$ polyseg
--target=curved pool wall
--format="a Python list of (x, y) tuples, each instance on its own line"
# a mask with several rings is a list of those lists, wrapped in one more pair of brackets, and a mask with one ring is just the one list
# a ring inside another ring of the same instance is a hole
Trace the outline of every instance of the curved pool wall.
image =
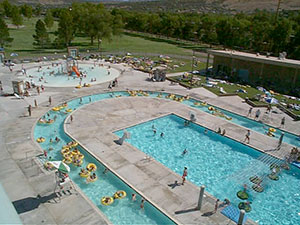
[[(135, 191), (120, 179), (120, 178), (110, 171), (106, 174), (102, 174), (105, 168), (103, 164), (91, 155), (79, 145), (78, 148), (85, 157), (82, 167), (84, 167), (89, 163), (95, 163), (98, 168), (96, 172), (98, 178), (97, 182), (86, 184), (85, 179), (79, 176), (80, 167), (76, 167), (70, 164), (71, 171), (69, 175), (72, 180), (93, 203), (102, 211), (113, 224), (176, 224), (165, 215), (146, 200), (144, 207), (145, 207), (144, 211), (140, 209), (140, 202), (142, 198), (140, 194)], [(37, 124), (34, 129), (34, 138), (36, 139), (41, 136), (45, 137), (46, 139), (45, 143), (40, 143), (41, 149), (48, 149), (52, 147), (53, 151), (48, 151), (48, 157), (52, 160), (63, 160), (60, 152), (62, 147), (72, 140), (64, 131), (64, 121), (68, 115), (60, 112), (48, 111), (49, 115), (45, 114), (45, 118), (52, 118), (56, 115), (56, 121), (50, 125), (45, 125)], [(91, 97), (93, 102), (112, 97), (108, 94), (100, 94), (92, 96), (87, 96), (82, 98), (83, 100), (82, 104), (79, 104), (79, 100), (75, 99), (68, 102), (68, 108), (76, 109), (89, 102), (89, 97)], [(125, 190), (127, 193), (127, 197), (119, 200), (115, 200), (113, 204), (109, 206), (104, 206), (100, 203), (100, 199), (104, 196), (112, 196), (117, 190)], [(137, 196), (137, 202), (131, 202), (131, 196), (134, 192)], [(54, 138), (57, 136), (61, 140), (57, 143), (55, 143)], [(50, 138), (52, 138), (54, 142), (53, 143), (49, 143)]]
[[(68, 115), (60, 112), (56, 112), (49, 110), (50, 118), (53, 118), (54, 115), (58, 116), (55, 122), (49, 126), (45, 125), (37, 124), (34, 129), (34, 138), (36, 139), (41, 136), (45, 137), (46, 139), (45, 143), (40, 143), (41, 149), (48, 149), (51, 147), (54, 149), (47, 154), (54, 160), (61, 160), (62, 158), (60, 151), (62, 147), (72, 140), (70, 137), (65, 134), (63, 125), (67, 116)], [(84, 193), (91, 198), (91, 199), (98, 207), (102, 209), (110, 220), (115, 224), (120, 224), (120, 217), (117, 215), (115, 219), (114, 216), (112, 216), (118, 214), (117, 212), (110, 214), (110, 208), (102, 206), (99, 201), (102, 196), (102, 192), (96, 196), (92, 193), (88, 192), (92, 189), (107, 182), (107, 186), (114, 187), (112, 188), (115, 192), (118, 189), (126, 189), (127, 186), (120, 180), (116, 176), (116, 180), (113, 184), (108, 180), (100, 174), (102, 173), (98, 171), (99, 180), (92, 184), (85, 186), (82, 179), (78, 175), (78, 168), (71, 166), (72, 170), (70, 174), (71, 177), (78, 186), (81, 187)], [(89, 104), (91, 98), (91, 102), (99, 101), (104, 99), (113, 98), (117, 96), (124, 96), (128, 97), (129, 96), (128, 92), (122, 92), (102, 93), (89, 96), (82, 97), (82, 104), (79, 103), (79, 98), (74, 99), (68, 102), (68, 108), (77, 109), (86, 104)], [(49, 139), (53, 137), (57, 136), (62, 140), (56, 144), (49, 144)], [(80, 150), (86, 155), (86, 159), (96, 162), (98, 161), (93, 158), (90, 158), (89, 154), (82, 149)], [(192, 99), (187, 101), (184, 101), (184, 103), (190, 106), (194, 106), (193, 102), (197, 101)], [(134, 205), (129, 211), (127, 217), (135, 212), (135, 210), (131, 210), (138, 205)], [(203, 111), (208, 112), (207, 107), (197, 107), (198, 109)], [(151, 92), (150, 97), (157, 97), (158, 92)], [(117, 202), (118, 204), (122, 204), (126, 202), (127, 198)], [(233, 118), (237, 119), (242, 117), (232, 113)], [(255, 124), (259, 126), (263, 126), (264, 125), (255, 121), (251, 121)], [(113, 190), (110, 190), (109, 193), (103, 193), (103, 195), (106, 194), (112, 195)], [(126, 207), (122, 207), (122, 209), (119, 209), (120, 213), (124, 211)], [(166, 92), (161, 94), (163, 97), (167, 96)], [(113, 186), (116, 184), (121, 184), (124, 186)], [(105, 168), (98, 162), (101, 169)], [(163, 217), (163, 221), (164, 220), (169, 219), (167, 217)], [(105, 187), (99, 191), (106, 190)], [(154, 219), (158, 218), (158, 216), (155, 216)], [(232, 119), (232, 123), (236, 120)], [(88, 160), (85, 160), (85, 165)], [(47, 119), (47, 112), (45, 115)], [(154, 206), (149, 205), (150, 208)], [(157, 213), (156, 210), (153, 214)], [(147, 215), (141, 213), (138, 214)], [(100, 181), (103, 180), (102, 184)], [(135, 219), (132, 218), (134, 222)], [(154, 221), (153, 223), (158, 223)]]
[[(175, 115), (171, 114), (130, 127), (125, 128), (131, 134), (131, 138), (125, 141), (129, 143), (155, 159), (181, 176), (184, 166), (188, 167), (188, 180), (198, 186), (205, 185), (207, 191), (222, 200), (226, 198), (230, 200), (232, 205), (236, 206), (243, 201), (236, 197), (236, 193), (243, 188), (243, 184), (247, 184), (250, 198), (252, 210), (248, 215), (253, 220), (265, 225), (282, 224), (300, 224), (300, 216), (298, 215), (300, 204), (300, 196), (298, 189), (300, 178), (300, 170), (293, 166), (289, 172), (284, 170), (280, 173), (278, 181), (272, 181), (266, 176), (271, 172), (268, 164), (264, 163), (262, 159), (267, 156), (269, 161), (280, 161), (248, 146), (226, 137), (220, 135), (210, 130), (205, 134), (205, 127), (192, 123), (189, 127), (184, 126), (185, 119)], [(256, 175), (264, 178), (262, 184), (265, 189), (263, 193), (257, 193), (250, 188), (253, 184), (249, 181), (249, 177)], [(121, 138), (123, 130), (114, 132)], [(183, 156), (182, 153), (185, 148), (189, 151)], [(152, 125), (157, 132), (154, 136)], [(160, 132), (164, 132), (164, 137), (160, 137)]]
[[(51, 66), (57, 63), (52, 63), (54, 64), (43, 65), (39, 72), (39, 67), (28, 68), (26, 72), (27, 76), (21, 76), (27, 81), (33, 81), (37, 85), (42, 85), (46, 87), (74, 87), (80, 84), (80, 79), (73, 71), (71, 76), (69, 76), (65, 73), (64, 75), (61, 71), (66, 72), (66, 63), (60, 64), (57, 66)], [(84, 84), (84, 83), (93, 85), (106, 82), (113, 80), (119, 76), (120, 74), (118, 70), (113, 68), (108, 69), (103, 66), (99, 66), (99, 63), (95, 64), (83, 63), (79, 63), (79, 71), (84, 73), (87, 77), (82, 77), (81, 83)], [(91, 79), (93, 79), (96, 78), (96, 82), (91, 82)], [(39, 79), (43, 76), (43, 78), (40, 82)], [(49, 74), (53, 72), (53, 74)]]

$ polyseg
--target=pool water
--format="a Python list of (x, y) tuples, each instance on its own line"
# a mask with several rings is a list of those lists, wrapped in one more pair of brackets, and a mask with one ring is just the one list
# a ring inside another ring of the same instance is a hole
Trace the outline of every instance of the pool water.
[[(270, 173), (269, 166), (263, 163), (262, 159), (267, 156), (247, 146), (235, 141), (217, 134), (211, 131), (205, 132), (203, 127), (195, 124), (185, 127), (183, 119), (175, 115), (170, 115), (146, 122), (126, 129), (132, 136), (127, 142), (154, 158), (181, 176), (185, 166), (188, 167), (188, 175), (187, 179), (198, 186), (205, 185), (207, 191), (222, 200), (228, 198), (236, 207), (241, 200), (235, 196), (238, 191), (243, 189), (243, 185), (248, 184), (252, 211), (247, 215), (252, 219), (260, 224), (270, 225), (277, 224), (300, 224), (300, 196), (299, 192), (300, 170), (294, 167), (289, 171), (281, 171), (279, 181), (272, 181), (266, 175)], [(261, 185), (266, 189), (261, 193), (254, 192), (251, 188), (252, 184), (248, 178), (254, 175), (258, 175), (265, 178)], [(123, 131), (114, 132), (119, 136), (122, 136)], [(188, 151), (185, 155), (181, 155), (184, 149)], [(156, 134), (153, 133), (152, 126), (157, 130)], [(163, 131), (164, 137), (159, 136)]]
[[(107, 216), (114, 224), (126, 224), (121, 221), (126, 221), (127, 224), (170, 224), (174, 223), (148, 203), (145, 203), (145, 212), (136, 210), (140, 204), (134, 204), (126, 198), (115, 202), (113, 206), (103, 207), (100, 203), (100, 197), (107, 195), (111, 196), (116, 190), (126, 190), (129, 197), (133, 190), (111, 173), (103, 176), (102, 171), (104, 167), (80, 147), (80, 151), (85, 155), (84, 166), (89, 162), (95, 162), (99, 168), (97, 174), (99, 178), (95, 183), (85, 184), (83, 178), (78, 177), (79, 168), (75, 167), (71, 165), (71, 170), (70, 177), (82, 190)], [(65, 118), (69, 115), (62, 112), (56, 112), (49, 110), (49, 117), (45, 114), (46, 118), (52, 118), (57, 115), (56, 121), (50, 125), (37, 124), (34, 129), (34, 139), (42, 136), (46, 138), (45, 143), (40, 143), (41, 148), (48, 150), (50, 147), (54, 149), (48, 152), (48, 156), (55, 160), (63, 159), (60, 152), (62, 147), (72, 140), (65, 134), (63, 126)], [(211, 158), (210, 163), (219, 169), (219, 165), (228, 164), (232, 165), (230, 168), (222, 169), (227, 176), (225, 180), (227, 181), (234, 168), (238, 170), (241, 166), (236, 165), (235, 161), (227, 159), (227, 155), (238, 155), (235, 160), (244, 165), (248, 162), (251, 167), (255, 161), (250, 157), (259, 157), (259, 153), (249, 148), (246, 152), (251, 156), (245, 156), (243, 151), (236, 151), (240, 148), (235, 148), (236, 152), (233, 154), (229, 150), (220, 161)], [(82, 97), (82, 102), (80, 105), (79, 98), (68, 102), (68, 108), (75, 110), (86, 104), (118, 96), (128, 97), (130, 95), (126, 92), (114, 92)], [(245, 126), (252, 125), (251, 129), (255, 129), (262, 130), (263, 124), (222, 110), (227, 115), (233, 116), (231, 122), (243, 124), (245, 120)], [(283, 186), (273, 186), (278, 190), (289, 182), (293, 188), (300, 184), (295, 183), (295, 176), (299, 176), (293, 167), (289, 173), (284, 172), (284, 179), (280, 179), (276, 184), (283, 184)], [(210, 190), (216, 185), (211, 186), (210, 184), (214, 183), (216, 175), (214, 171), (204, 169), (207, 176), (211, 178), (202, 181), (198, 180), (201, 184), (207, 185), (212, 194), (216, 193), (216, 196), (224, 196), (223, 191), (216, 189), (215, 192)], [(283, 203), (297, 207), (297, 200), (299, 203), (299, 196), (295, 195), (293, 201), (285, 201), (285, 192), (280, 191), (276, 196), (280, 194), (279, 199), (283, 199)], [(212, 154), (208, 150), (210, 149), (216, 153), (220, 152), (219, 148), (212, 148), (213, 144), (209, 144), (205, 142), (207, 148), (207, 155)], [(62, 140), (58, 143), (49, 143), (50, 138), (54, 139), (56, 135)], [(189, 168), (189, 174), (194, 170), (203, 173), (203, 171), (196, 166)], [(189, 100), (182, 103), (194, 107), (193, 102), (196, 100)], [(209, 112), (206, 105), (202, 107), (197, 107), (198, 110)], [(275, 203), (268, 207), (273, 208), (275, 213), (278, 208)], [(151, 93), (148, 97), (156, 98), (159, 93)], [(189, 175), (188, 179), (197, 184), (197, 180)], [(227, 142), (230, 139), (222, 139), (222, 142), (217, 138), (217, 143)], [(181, 143), (180, 152), (186, 143), (174, 141), (174, 143)], [(175, 172), (181, 173), (182, 165), (179, 166)], [(187, 137), (186, 140), (195, 144), (192, 138)], [(268, 190), (272, 190), (273, 184), (268, 184)], [(260, 195), (256, 197), (256, 203), (259, 202), (259, 198), (264, 195)], [(182, 159), (178, 156), (178, 160), (185, 160), (187, 156)], [(162, 96), (163, 99), (168, 94), (164, 93)], [(165, 141), (165, 139), (159, 139), (156, 141)], [(291, 134), (292, 138), (296, 138), (296, 136)], [(141, 196), (137, 195), (139, 201)], [(167, 162), (162, 162), (167, 166)], [(235, 180), (238, 180), (238, 176), (236, 176)], [(290, 139), (284, 139), (285, 142)], [(254, 153), (258, 156), (252, 156)], [(203, 157), (199, 157), (199, 161)], [(230, 197), (230, 193), (226, 196)], [(247, 167), (243, 167), (247, 170)]]
[[(113, 224), (175, 224), (171, 220), (149, 203), (145, 201), (144, 210), (140, 209), (141, 196), (132, 189), (111, 172), (103, 174), (105, 167), (98, 161), (82, 148), (79, 145), (78, 150), (85, 156), (82, 167), (85, 168), (88, 163), (95, 163), (98, 167), (96, 174), (98, 178), (96, 182), (92, 183), (86, 184), (85, 179), (79, 176), (80, 168), (70, 164), (71, 171), (69, 175), (73, 182), (76, 183), (85, 194), (108, 218)], [(53, 151), (48, 151), (48, 158), (51, 157), (51, 160), (61, 160), (63, 159), (60, 152), (62, 147), (72, 140), (71, 138), (64, 133), (63, 125), (67, 114), (60, 112), (49, 111), (49, 116), (45, 115), (48, 118), (57, 117), (55, 122), (50, 125), (37, 124), (34, 130), (34, 138), (36, 139), (41, 136), (45, 137), (46, 141), (40, 144), (43, 149), (48, 149), (52, 147)], [(126, 191), (127, 197), (119, 200), (115, 200), (113, 204), (109, 206), (104, 206), (100, 203), (100, 199), (104, 196), (112, 196), (117, 190), (122, 190)], [(82, 104), (79, 104), (79, 100), (77, 99), (68, 102), (68, 107), (73, 109), (81, 107), (84, 103), (89, 103), (89, 98), (84, 96)], [(96, 101), (107, 98), (111, 98), (109, 94), (100, 94), (102, 95), (91, 96), (92, 101)], [(131, 202), (131, 196), (134, 192), (137, 196), (136, 202)], [(53, 139), (58, 136), (61, 140), (57, 144)], [(52, 144), (48, 141), (52, 138), (54, 142)]]
[[(47, 87), (71, 87), (79, 85), (80, 81), (83, 86), (84, 83), (94, 85), (92, 84), (97, 84), (113, 80), (119, 76), (119, 72), (115, 69), (112, 68), (108, 69), (104, 67), (100, 67), (97, 63), (96, 67), (92, 64), (85, 64), (79, 63), (79, 71), (86, 75), (86, 77), (82, 77), (82, 81), (73, 71), (71, 76), (68, 76), (66, 72), (66, 65), (62, 64), (46, 65), (41, 68), (37, 67), (26, 70), (27, 75), (25, 78), (26, 81), (33, 81), (37, 85), (43, 85)], [(91, 79), (96, 79), (96, 81), (91, 82)]]

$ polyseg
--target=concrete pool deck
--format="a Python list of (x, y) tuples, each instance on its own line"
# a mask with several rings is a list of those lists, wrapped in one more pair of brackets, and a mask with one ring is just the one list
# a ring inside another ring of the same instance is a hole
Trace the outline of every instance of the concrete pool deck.
[[(43, 196), (53, 192), (51, 186), (54, 182), (54, 176), (45, 172), (35, 160), (36, 156), (41, 153), (41, 149), (31, 138), (31, 134), (32, 128), (39, 117), (49, 110), (48, 101), (48, 97), (52, 96), (52, 106), (76, 97), (107, 91), (108, 82), (87, 88), (83, 88), (78, 90), (73, 88), (46, 88), (46, 91), (38, 95), (33, 90), (33, 96), (29, 97), (24, 100), (18, 100), (14, 97), (0, 97), (0, 156), (1, 160), (0, 165), (0, 181), (12, 202), (14, 202), (31, 197), (35, 197), (39, 194)], [(20, 216), (24, 224), (63, 224), (68, 223), (89, 224), (105, 224), (109, 223), (101, 213), (99, 209), (95, 207), (79, 192), (75, 192), (70, 196), (64, 196), (59, 203), (54, 204), (50, 203), (45, 203), (41, 204), (37, 207), (20, 214)], [(155, 83), (146, 81), (148, 75), (144, 73), (136, 71), (122, 65), (115, 65), (113, 66), (121, 69), (125, 68), (126, 72), (119, 78), (119, 87), (113, 90), (136, 89), (173, 92), (184, 95), (188, 94), (215, 105), (243, 115), (247, 113), (249, 106), (239, 98), (235, 97), (232, 98), (228, 97), (219, 98), (209, 94), (206, 90), (201, 88), (192, 90), (188, 90), (178, 85), (170, 85), (170, 82)], [(217, 120), (226, 126), (227, 135), (240, 140), (243, 139), (246, 132), (246, 128), (241, 127), (215, 117), (213, 117), (213, 122), (202, 121), (198, 120), (199, 123), (209, 127)], [(0, 79), (3, 85), (4, 91), (12, 91), (11, 81), (16, 79), (16, 71), (21, 69), (21, 65), (16, 65), (12, 73), (5, 67), (0, 67)], [(276, 146), (278, 141), (266, 136), (253, 132), (251, 145), (258, 148), (265, 149)], [(300, 121), (296, 122), (284, 114), (273, 114), (269, 123), (278, 126), (283, 115), (286, 117), (286, 125), (285, 129), (294, 133), (300, 133)], [(210, 223), (206, 217), (207, 224), (233, 224), (235, 223), (226, 218), (222, 221), (223, 216), (216, 213)], [(157, 174), (157, 162), (151, 160), (147, 169), (143, 163), (139, 169), (144, 174), (148, 174), (142, 170), (149, 171), (152, 165), (153, 175)], [(27, 117), (27, 108), (28, 104), (33, 104), (35, 98), (38, 102), (39, 108), (33, 108), (32, 117)], [(165, 173), (170, 175), (165, 177), (162, 182), (166, 183), (174, 181), (178, 176), (172, 173), (167, 169)], [(212, 209), (214, 202), (208, 203), (212, 200), (208, 200), (202, 208), (208, 211)], [(179, 103), (164, 100), (160, 100), (173, 109), (173, 105), (180, 106)], [(125, 150), (129, 154), (137, 151), (124, 144)], [(121, 106), (124, 99), (120, 99), (104, 100), (107, 101), (118, 101)], [(291, 146), (283, 144), (282, 151), (289, 150)], [(147, 101), (152, 99), (142, 98), (132, 98), (138, 102), (144, 99)], [(183, 216), (189, 217), (190, 213), (179, 215), (180, 219), (184, 220)], [(192, 184), (188, 183), (185, 187), (193, 189), (196, 188)], [(197, 111), (197, 118), (203, 116), (203, 112)], [(196, 205), (197, 194), (193, 203), (182, 203)], [(111, 134), (107, 142), (116, 137)], [(34, 66), (31, 64), (27, 64), (24, 68)], [(157, 193), (161, 193), (167, 188), (165, 187)], [(183, 112), (182, 116), (187, 117), (186, 112)], [(171, 193), (172, 198), (178, 194)], [(116, 151), (115, 147), (108, 151)], [(112, 158), (112, 164), (117, 163)], [(234, 132), (236, 128), (241, 132)], [(35, 63), (34, 67), (41, 64)], [(126, 174), (125, 166), (123, 173)], [(120, 168), (125, 165), (120, 164)], [(155, 185), (155, 189), (160, 189)], [(137, 173), (137, 177), (141, 174)], [(69, 215), (77, 215), (72, 217)]]

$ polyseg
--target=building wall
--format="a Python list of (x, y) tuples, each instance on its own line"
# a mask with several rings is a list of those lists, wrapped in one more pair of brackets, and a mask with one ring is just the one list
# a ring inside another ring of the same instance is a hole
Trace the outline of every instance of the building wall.
[(248, 70), (249, 74), (246, 82), (257, 85), (262, 85), (267, 88), (271, 88), (284, 93), (288, 93), (290, 89), (296, 88), (300, 88), (300, 70), (295, 68), (285, 67), (275, 65), (265, 64), (243, 60), (230, 58), (231, 57), (214, 56), (213, 70), (216, 75), (220, 70), (226, 73), (227, 75), (238, 79), (238, 70)]

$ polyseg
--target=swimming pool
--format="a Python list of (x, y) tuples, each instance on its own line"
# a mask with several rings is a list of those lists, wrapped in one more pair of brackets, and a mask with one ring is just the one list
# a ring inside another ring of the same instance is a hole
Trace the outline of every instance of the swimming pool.
[[(95, 163), (98, 168), (96, 172), (98, 178), (97, 182), (86, 184), (85, 179), (79, 176), (80, 168), (70, 164), (71, 171), (69, 175), (73, 182), (77, 184), (83, 192), (107, 217), (113, 224), (176, 224), (147, 201), (146, 203), (145, 201), (144, 210), (140, 210), (140, 202), (142, 197), (121, 180), (114, 174), (110, 172), (103, 174), (105, 167), (98, 161), (82, 148), (79, 146), (78, 148), (85, 157), (84, 158), (83, 169), (89, 163)], [(49, 116), (45, 115), (46, 118), (50, 118), (57, 117), (54, 123), (50, 125), (37, 124), (34, 129), (34, 138), (36, 139), (41, 136), (47, 139), (44, 143), (40, 143), (41, 149), (46, 149), (53, 148), (53, 150), (48, 152), (48, 157), (51, 157), (51, 160), (63, 160), (60, 151), (62, 147), (72, 140), (71, 138), (64, 133), (64, 121), (67, 116), (67, 114), (60, 112), (49, 111)], [(119, 200), (115, 200), (113, 204), (109, 206), (104, 206), (100, 203), (100, 199), (104, 196), (112, 196), (117, 190), (122, 190), (126, 191), (128, 197)], [(76, 109), (89, 102), (89, 97), (83, 97), (83, 104), (79, 104), (79, 100), (77, 99), (68, 102), (68, 108)], [(91, 97), (93, 101), (98, 101), (106, 98), (110, 98), (110, 94), (99, 94)], [(51, 137), (54, 141), (54, 137), (58, 137), (61, 141), (57, 143), (50, 143), (49, 141)], [(137, 202), (131, 202), (131, 194), (133, 193), (137, 194)]]
[[(137, 205), (130, 206), (130, 204), (126, 205), (125, 203), (131, 203), (124, 199), (118, 202), (118, 204), (124, 204), (124, 206), (110, 211), (111, 208), (104, 207), (100, 204), (99, 199), (106, 194), (112, 195), (116, 191), (120, 189), (128, 190), (128, 186), (126, 185), (115, 176), (111, 175), (114, 179), (110, 180), (103, 176), (100, 169), (99, 180), (96, 182), (87, 186), (86, 186), (82, 179), (78, 176), (79, 169), (75, 167), (71, 166), (72, 172), (71, 170), (70, 176), (79, 187), (81, 187), (84, 193), (91, 198), (91, 199), (100, 209), (104, 211), (108, 218), (115, 224), (121, 224), (121, 214), (126, 214), (125, 222), (127, 218), (136, 223), (145, 223), (145, 221), (151, 220), (151, 223), (157, 223), (168, 224), (173, 222), (162, 214), (151, 205), (146, 203), (144, 208), (148, 207), (147, 213), (144, 214), (139, 211), (136, 212)], [(34, 138), (36, 139), (41, 136), (45, 137), (46, 139), (45, 143), (40, 143), (41, 149), (48, 149), (51, 147), (54, 149), (47, 154), (54, 160), (61, 160), (62, 158), (60, 151), (62, 147), (72, 140), (65, 134), (63, 126), (67, 114), (60, 112), (56, 112), (49, 110), (50, 118), (52, 118), (55, 114), (57, 117), (56, 121), (50, 125), (37, 124), (34, 129)], [(117, 96), (129, 96), (128, 92), (116, 92), (112, 93), (104, 93), (82, 97), (82, 102), (80, 105), (79, 99), (74, 99), (68, 102), (68, 108), (75, 110), (86, 104), (93, 102), (99, 101), (104, 99), (113, 98)], [(97, 162), (89, 154), (82, 149), (79, 149), (85, 154), (85, 164), (90, 161)], [(108, 192), (102, 192), (106, 189), (99, 189), (99, 192), (91, 192), (92, 189), (98, 190), (98, 185), (100, 186), (104, 184), (110, 187)], [(56, 144), (49, 143), (50, 138), (54, 138), (56, 136), (62, 140)], [(192, 106), (194, 105), (195, 100), (187, 100), (182, 103)], [(148, 97), (157, 98), (159, 93), (153, 92)], [(203, 107), (196, 107), (200, 110), (208, 112), (207, 106)], [(264, 125), (253, 120), (253, 125), (258, 126), (262, 126)], [(244, 119), (244, 118), (235, 114), (231, 115), (238, 120), (239, 118)], [(160, 97), (164, 98), (168, 95), (164, 93)], [(103, 169), (103, 165), (99, 164), (99, 168)], [(129, 189), (128, 193), (130, 194), (133, 190)], [(205, 185), (210, 185), (209, 180)], [(213, 171), (209, 175), (214, 176)], [(280, 179), (279, 184), (284, 179)], [(108, 182), (107, 183), (101, 183), (101, 181)], [(150, 215), (146, 214), (151, 211)], [(128, 215), (132, 215), (132, 217), (128, 217)], [(140, 219), (135, 220), (135, 217)], [(47, 119), (49, 117), (45, 115)], [(236, 121), (233, 118), (232, 121)], [(182, 170), (181, 166), (179, 170)]]
[[(81, 81), (81, 85), (85, 84), (83, 83), (94, 85), (92, 84), (97, 84), (113, 80), (119, 76), (119, 72), (115, 69), (112, 68), (108, 69), (104, 67), (97, 64), (87, 64), (79, 63), (78, 68), (79, 72), (83, 72), (82, 73), (87, 76), (80, 78), (73, 71), (71, 76), (67, 75), (66, 63), (62, 62), (61, 64), (43, 65), (41, 68), (37, 67), (29, 69), (26, 72), (27, 76), (23, 77), (27, 81), (33, 81), (37, 85), (43, 85), (46, 87), (72, 87), (77, 86)], [(96, 79), (96, 81), (91, 82), (91, 79)]]
[[(221, 199), (228, 198), (236, 207), (241, 200), (236, 197), (236, 192), (243, 189), (243, 184), (247, 184), (249, 188), (250, 198), (252, 202), (252, 211), (248, 213), (249, 217), (260, 224), (268, 225), (279, 224), (300, 224), (300, 215), (298, 215), (300, 204), (299, 184), (300, 178), (300, 170), (292, 166), (290, 171), (282, 170), (279, 181), (272, 181), (266, 175), (270, 173), (270, 169), (268, 165), (264, 164), (261, 160), (264, 154), (238, 142), (209, 131), (205, 135), (204, 128), (198, 125), (194, 124), (188, 127), (184, 127), (184, 119), (174, 115), (170, 115), (146, 122), (126, 129), (131, 134), (131, 138), (126, 140), (131, 144), (157, 160), (180, 175), (182, 175), (183, 167), (188, 166), (188, 180), (197, 185), (205, 185), (208, 192)], [(258, 175), (265, 178), (262, 184), (265, 188), (264, 192), (260, 193), (255, 192), (250, 188), (253, 184), (249, 180), (249, 176)], [(124, 131), (118, 131), (114, 133), (121, 137)], [(152, 126), (156, 127), (157, 133), (155, 136), (152, 130)], [(182, 153), (185, 148), (189, 152), (183, 156)], [(160, 132), (164, 132), (164, 136), (160, 137)]]

